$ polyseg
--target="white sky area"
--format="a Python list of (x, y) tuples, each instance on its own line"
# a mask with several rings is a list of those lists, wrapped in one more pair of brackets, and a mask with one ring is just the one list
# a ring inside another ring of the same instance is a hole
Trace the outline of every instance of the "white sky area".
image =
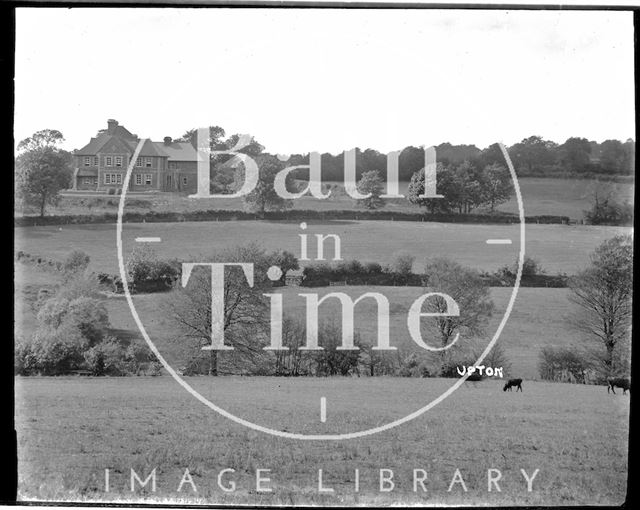
[(112, 117), (141, 137), (159, 141), (165, 136), (180, 137), (187, 129), (220, 124), (228, 134), (249, 132), (272, 153), (338, 152), (355, 147), (372, 148), (385, 152), (411, 145), (436, 145), (442, 142), (476, 144), (480, 149), (498, 141), (510, 145), (534, 134), (562, 143), (572, 135), (599, 141), (634, 137), (633, 25), (631, 12), (422, 10), (254, 9), (96, 9), (21, 9), (16, 14), (15, 143), (45, 127), (62, 131), (69, 151), (84, 146)]

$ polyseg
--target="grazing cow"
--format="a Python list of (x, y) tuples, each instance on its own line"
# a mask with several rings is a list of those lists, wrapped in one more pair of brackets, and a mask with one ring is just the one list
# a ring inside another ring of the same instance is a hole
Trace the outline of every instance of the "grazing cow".
[(503, 391), (512, 391), (512, 387), (516, 387), (516, 393), (519, 389), (522, 393), (522, 379), (518, 378), (519, 379), (509, 379), (505, 385), (503, 389)]
[(614, 387), (618, 387), (623, 389), (623, 394), (625, 394), (628, 389), (630, 392), (630, 380), (626, 378), (612, 378), (608, 380), (608, 394), (609, 390), (615, 394)]

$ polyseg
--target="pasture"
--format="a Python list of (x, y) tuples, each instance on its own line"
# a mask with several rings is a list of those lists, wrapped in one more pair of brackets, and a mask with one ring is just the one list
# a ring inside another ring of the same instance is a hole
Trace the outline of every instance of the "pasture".
[[(148, 378), (32, 378), (16, 378), (16, 426), (18, 433), (19, 499), (23, 501), (56, 500), (83, 502), (157, 502), (226, 504), (388, 505), (392, 504), (503, 505), (621, 505), (626, 495), (629, 396), (608, 395), (604, 387), (524, 382), (522, 393), (503, 392), (499, 380), (464, 385), (432, 410), (408, 423), (373, 436), (334, 442), (312, 442), (280, 438), (245, 428), (206, 409), (168, 377)], [(285, 430), (309, 432), (357, 430), (396, 419), (433, 398), (451, 384), (451, 380), (429, 379), (188, 377), (188, 381), (210, 399), (247, 419)], [(156, 493), (148, 487), (131, 492), (129, 484), (131, 468), (144, 480), (156, 468)], [(379, 492), (378, 470), (392, 469), (395, 486), (392, 492)], [(271, 493), (256, 492), (255, 470), (269, 469)], [(413, 468), (427, 471), (426, 492), (413, 492)], [(487, 492), (488, 469), (501, 470), (500, 491)], [(225, 474), (224, 483), (236, 482), (235, 492), (223, 492), (215, 482), (222, 469), (236, 470)], [(319, 422), (319, 395), (327, 396), (327, 423)], [(317, 469), (323, 469), (323, 486), (335, 489), (333, 494), (318, 493)], [(198, 493), (188, 484), (177, 490), (185, 469), (189, 469)], [(458, 468), (469, 492), (464, 492), (459, 483), (447, 490)], [(529, 493), (521, 469), (531, 475), (539, 468)], [(104, 470), (110, 469), (110, 492), (105, 493)], [(354, 488), (355, 470), (359, 471), (359, 493)]]
[[(422, 222), (378, 221), (337, 221), (319, 222), (309, 221), (306, 232), (310, 240), (310, 256), (314, 255), (314, 234), (336, 234), (341, 237), (341, 258), (389, 263), (394, 253), (400, 250), (411, 252), (416, 258), (414, 271), (421, 272), (426, 258), (447, 257), (473, 268), (492, 272), (504, 265), (514, 264), (518, 248), (519, 225), (484, 225)], [(201, 260), (197, 257), (231, 245), (251, 241), (259, 241), (267, 250), (286, 249), (300, 255), (299, 222), (273, 221), (222, 221), (217, 222), (145, 223), (127, 223), (123, 227), (124, 256), (134, 249), (136, 237), (160, 237), (163, 242), (152, 245), (160, 257), (188, 260)], [(61, 261), (73, 249), (83, 250), (91, 256), (92, 270), (118, 274), (116, 246), (116, 229), (114, 224), (94, 224), (15, 228), (15, 249)], [(563, 273), (574, 274), (578, 269), (587, 265), (589, 253), (604, 240), (621, 233), (628, 233), (630, 228), (574, 225), (530, 225), (526, 226), (525, 253), (539, 260), (549, 274)], [(487, 245), (485, 241), (491, 238), (508, 238), (513, 240), (513, 245)], [(325, 249), (326, 259), (333, 256), (333, 241), (327, 240)]]
[[(634, 184), (602, 182), (590, 179), (566, 179), (523, 177), (518, 180), (523, 198), (525, 215), (564, 215), (576, 220), (583, 220), (583, 211), (591, 207), (595, 188), (601, 191), (613, 190), (618, 198), (633, 200)], [(214, 201), (189, 199), (186, 195), (171, 193), (157, 193), (146, 196), (136, 195), (130, 203), (127, 210), (141, 212), (152, 210), (182, 212), (209, 209), (243, 210), (242, 198), (219, 199)], [(100, 201), (93, 197), (65, 196), (57, 205), (48, 209), (48, 214), (62, 215), (77, 214), (102, 214), (107, 212), (116, 213), (119, 196), (100, 195)], [(306, 196), (294, 201), (293, 208), (300, 209), (328, 210), (333, 209), (354, 209), (357, 203), (344, 191), (344, 184), (339, 182), (326, 182), (325, 187), (332, 186), (332, 196), (325, 200), (320, 200)], [(405, 199), (387, 200), (386, 211), (416, 212), (420, 209)], [(515, 197), (498, 207), (499, 211), (518, 212)], [(406, 195), (409, 182), (400, 182), (400, 192)], [(36, 211), (28, 211), (30, 215)]]

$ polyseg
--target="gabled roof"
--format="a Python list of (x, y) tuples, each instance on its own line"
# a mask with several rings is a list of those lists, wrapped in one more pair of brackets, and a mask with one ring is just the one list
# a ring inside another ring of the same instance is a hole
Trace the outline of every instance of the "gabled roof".
[[(158, 143), (151, 141), (147, 139), (144, 143), (139, 156), (149, 156), (164, 157), (168, 156), (157, 147)], [(135, 142), (133, 147), (137, 146), (137, 142)]]
[[(128, 152), (132, 156), (140, 140), (138, 137), (132, 134), (124, 126), (118, 125), (116, 120), (108, 120), (109, 129), (101, 130), (96, 137), (92, 138), (88, 144), (82, 148), (73, 153), (79, 156), (93, 156), (106, 149), (110, 151), (119, 152)], [(172, 161), (197, 161), (197, 151), (189, 142), (172, 142), (168, 143), (145, 140), (139, 156), (146, 157), (165, 157)]]
[(99, 151), (111, 137), (109, 134), (104, 133), (95, 138), (91, 138), (90, 142), (84, 147), (75, 152), (76, 155), (96, 155)]
[(191, 143), (187, 142), (171, 142), (170, 144), (166, 144), (163, 142), (154, 142), (157, 148), (166, 154), (170, 161), (197, 161), (197, 152)]

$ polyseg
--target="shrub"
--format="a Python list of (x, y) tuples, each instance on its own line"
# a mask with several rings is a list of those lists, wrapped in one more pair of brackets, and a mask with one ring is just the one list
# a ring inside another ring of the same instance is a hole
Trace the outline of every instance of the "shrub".
[(89, 255), (84, 252), (80, 250), (74, 250), (66, 257), (62, 264), (62, 268), (65, 273), (71, 273), (71, 274), (86, 270), (89, 264), (90, 260)]
[(134, 248), (126, 264), (127, 275), (132, 283), (136, 283), (148, 279), (152, 273), (153, 267), (157, 259), (155, 252), (150, 247), (143, 245)]
[(37, 331), (29, 348), (28, 359), (30, 363), (30, 372), (42, 375), (60, 375), (81, 368), (84, 360), (83, 353), (87, 346), (87, 342), (80, 331), (72, 326), (67, 326), (56, 329), (44, 328)]
[(17, 375), (32, 375), (37, 373), (37, 360), (32, 348), (32, 343), (24, 340), (23, 338), (16, 339), (14, 354), (14, 373)]
[(406, 251), (400, 251), (393, 254), (391, 263), (390, 267), (393, 271), (398, 273), (402, 275), (407, 275), (411, 274), (415, 257), (410, 253)]
[[(541, 275), (545, 273), (545, 271), (538, 260), (525, 254), (522, 269), (522, 277), (531, 277)], [(496, 276), (503, 278), (515, 278), (518, 267), (518, 260), (511, 266), (504, 266), (496, 272)]]
[(158, 290), (169, 286), (180, 275), (180, 263), (176, 260), (158, 260), (154, 251), (147, 246), (139, 246), (134, 249), (126, 264), (127, 273), (130, 281), (135, 287), (145, 283), (157, 284), (159, 285), (151, 285), (151, 290)]
[(55, 329), (61, 326), (64, 318), (67, 314), (69, 305), (69, 300), (65, 298), (54, 297), (46, 300), (42, 305), (37, 315), (38, 322), (42, 325), (50, 328)]
[(375, 262), (366, 262), (363, 267), (363, 271), (368, 274), (378, 274), (382, 273), (382, 267), (379, 263)]
[(54, 297), (45, 301), (37, 315), (38, 320), (42, 326), (52, 329), (56, 329), (66, 325), (76, 327), (87, 340), (91, 346), (101, 339), (105, 329), (109, 326), (108, 313), (104, 304), (99, 300), (89, 297), (80, 297), (70, 301), (63, 297)]
[(585, 376), (592, 367), (592, 364), (585, 353), (578, 352), (575, 348), (563, 348), (545, 347), (540, 351), (538, 368), (541, 378), (545, 380), (562, 381), (571, 380), (581, 383), (585, 383)]
[(544, 273), (544, 269), (541, 266), (538, 260), (528, 256), (525, 256), (523, 261), (522, 274), (524, 276), (532, 276)]
[(108, 375), (113, 376), (121, 376), (129, 374), (127, 363), (127, 351), (114, 337), (108, 337), (103, 341), (93, 346), (84, 353), (84, 360), (89, 370), (96, 376)]
[(81, 297), (69, 302), (68, 313), (65, 322), (75, 325), (88, 341), (90, 345), (94, 345), (102, 339), (105, 331), (109, 324), (108, 312), (103, 302), (90, 297)]
[(78, 273), (68, 279), (62, 287), (60, 287), (56, 294), (56, 298), (65, 299), (70, 301), (80, 297), (91, 297), (96, 299), (100, 297), (100, 285), (95, 275), (89, 275), (85, 273)]
[(430, 377), (433, 372), (429, 365), (429, 361), (425, 356), (421, 356), (414, 352), (403, 358), (399, 359), (399, 369), (398, 367), (397, 375), (404, 377)]
[(157, 359), (153, 353), (145, 343), (137, 341), (135, 341), (128, 346), (125, 353), (125, 361), (126, 359), (128, 373), (133, 374), (138, 374), (143, 371), (151, 375), (159, 375), (162, 365)]
[(612, 198), (605, 199), (601, 201), (596, 198), (595, 202), (590, 210), (584, 211), (584, 215), (587, 222), (593, 225), (619, 225), (630, 224), (633, 219), (633, 205), (626, 201), (621, 203)]
[(109, 188), (108, 190), (108, 194), (111, 195), (115, 195), (116, 190), (114, 189), (116, 188)]

